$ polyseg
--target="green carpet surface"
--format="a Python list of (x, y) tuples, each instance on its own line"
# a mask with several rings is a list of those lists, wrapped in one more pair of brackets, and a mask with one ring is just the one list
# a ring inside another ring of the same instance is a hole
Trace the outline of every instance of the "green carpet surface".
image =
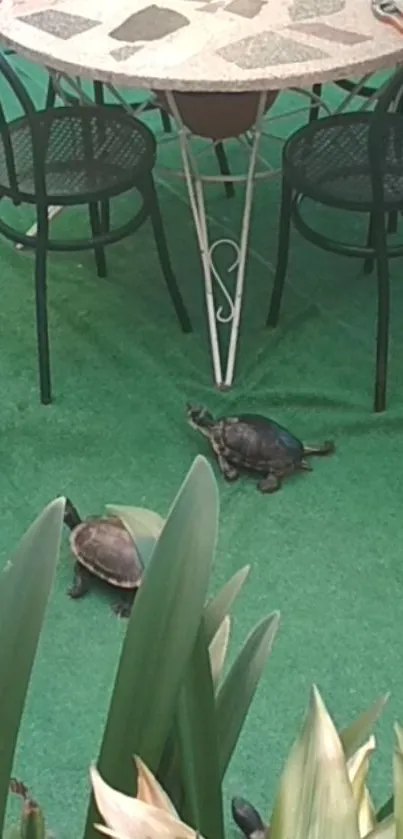
[[(203, 402), (212, 412), (256, 411), (272, 416), (309, 443), (334, 437), (338, 449), (333, 457), (313, 461), (314, 472), (289, 479), (273, 497), (260, 495), (252, 478), (227, 486), (217, 472), (221, 501), (220, 533), (212, 583), (213, 591), (246, 562), (252, 564), (251, 575), (235, 610), (231, 654), (262, 615), (274, 609), (282, 610), (282, 626), (226, 780), (226, 803), (233, 794), (245, 795), (268, 815), (283, 761), (302, 720), (312, 682), (316, 682), (337, 722), (342, 726), (387, 689), (393, 694), (377, 730), (379, 748), (372, 765), (371, 788), (379, 805), (390, 792), (394, 719), (403, 720), (403, 680), (401, 638), (403, 574), (402, 473), (403, 380), (401, 375), (403, 298), (400, 261), (392, 266), (392, 329), (388, 411), (380, 417), (372, 414), (376, 301), (375, 277), (364, 277), (360, 263), (320, 252), (293, 234), (291, 258), (280, 326), (275, 333), (264, 328), (276, 254), (279, 184), (276, 179), (257, 187), (240, 349), (234, 388), (224, 395), (214, 389), (207, 339), (201, 269), (184, 182), (159, 173), (158, 190), (175, 269), (192, 319), (194, 334), (182, 336), (164, 287), (149, 225), (145, 225), (130, 241), (108, 248), (109, 278), (98, 280), (91, 254), (52, 256), (49, 265), (49, 301), (55, 401), (51, 407), (40, 407), (37, 388), (32, 254), (16, 252), (10, 244), (1, 242), (0, 377), (2, 390), (0, 440), (2, 516), (1, 559), (2, 563), (33, 518), (55, 495), (68, 494), (83, 516), (102, 511), (105, 503), (144, 505), (165, 515), (193, 459), (200, 452), (210, 457), (207, 443), (185, 424), (185, 401)], [(46, 809), (49, 827), (61, 839), (81, 836), (89, 787), (87, 766), (97, 755), (125, 627), (111, 612), (111, 600), (95, 592), (75, 603), (65, 596), (73, 573), (66, 532), (54, 588), (24, 716), (14, 771)], [(225, 238), (239, 222), (242, 190), (229, 202), (219, 185), (207, 190), (212, 235)], [(316, 219), (345, 238), (364, 236), (363, 220), (321, 211)], [(51, 229), (71, 236), (88, 222), (84, 211), (70, 211), (57, 219)], [(161, 145), (161, 164), (178, 165), (179, 154), (174, 142)], [(282, 147), (266, 138), (262, 147), (266, 159), (276, 163)], [(241, 163), (237, 146), (230, 143), (227, 150), (233, 170)], [(278, 112), (296, 105), (297, 99), (285, 94), (276, 105)], [(284, 135), (306, 117), (302, 116), (280, 124)], [(44, 78), (31, 69), (32, 80), (43, 90)], [(129, 204), (117, 201), (116, 215), (123, 215)], [(223, 249), (222, 261), (228, 265), (234, 257)], [(32, 216), (14, 210), (23, 223)], [(158, 118), (149, 123), (159, 131)]]

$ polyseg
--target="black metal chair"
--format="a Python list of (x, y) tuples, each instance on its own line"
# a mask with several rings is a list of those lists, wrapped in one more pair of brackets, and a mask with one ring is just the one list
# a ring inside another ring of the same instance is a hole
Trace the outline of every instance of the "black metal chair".
[[(358, 83), (350, 79), (339, 79), (331, 83), (347, 93), (353, 93)], [(369, 99), (377, 93), (377, 88), (371, 85), (364, 84), (355, 95), (358, 97), (365, 99)], [(320, 115), (320, 103), (313, 100), (309, 110), (309, 122), (315, 121)], [(312, 92), (316, 97), (321, 97), (323, 87), (322, 83), (315, 83), (312, 88)]]
[[(340, 79), (331, 83), (346, 93), (350, 94), (354, 93), (356, 97), (369, 100), (377, 94), (378, 90), (376, 86), (365, 84), (356, 92), (357, 82), (351, 79)], [(397, 232), (398, 224), (398, 213), (394, 211), (388, 214), (388, 221), (387, 230), (388, 234), (393, 234)], [(313, 100), (309, 110), (309, 123), (319, 118), (321, 105), (317, 101)], [(323, 86), (321, 83), (315, 83), (312, 88), (312, 92), (316, 97), (321, 97)], [(370, 265), (370, 264), (367, 260), (364, 265), (367, 273)]]
[[(147, 219), (151, 219), (157, 251), (167, 288), (183, 332), (191, 332), (191, 324), (172, 269), (153, 177), (153, 169), (156, 157), (156, 141), (148, 127), (124, 112), (120, 107), (71, 105), (37, 111), (25, 87), (4, 56), (0, 55), (0, 76), (7, 83), (19, 105), (22, 115), (8, 122), (0, 102), (0, 198), (8, 197), (16, 205), (26, 203), (36, 208), (37, 235), (30, 236), (13, 228), (0, 217), (0, 232), (11, 241), (35, 250), (35, 283), (37, 338), (39, 365), (40, 396), (42, 404), (49, 404), (52, 400), (47, 302), (47, 255), (49, 251), (81, 251), (94, 249), (98, 277), (106, 277), (105, 245), (119, 241), (135, 232)], [(66, 241), (49, 238), (48, 208), (53, 205), (67, 207), (88, 206), (92, 237)], [(130, 220), (115, 229), (104, 229), (99, 208), (113, 198), (133, 190), (141, 198), (141, 206)]]
[[(288, 262), (291, 220), (302, 237), (325, 250), (347, 256), (366, 258), (369, 270), (374, 259), (377, 268), (378, 306), (377, 341), (374, 410), (380, 412), (386, 409), (386, 397), (389, 333), (389, 258), (403, 255), (403, 245), (390, 246), (387, 241), (386, 214), (403, 210), (403, 113), (392, 109), (403, 93), (403, 69), (398, 69), (381, 95), (373, 112), (344, 113), (318, 119), (296, 131), (284, 144), (282, 164), (282, 194), (276, 271), (267, 322), (268, 326), (275, 327), (278, 321)], [(306, 197), (323, 206), (368, 214), (370, 222), (367, 243), (361, 246), (338, 241), (318, 232), (303, 217), (300, 206)]]
[[(218, 142), (212, 146), (214, 151), (221, 175), (230, 177), (231, 173), (223, 142)], [(143, 110), (147, 112), (159, 110), (163, 128), (165, 133), (170, 133), (172, 130), (170, 115), (154, 100), (148, 101)], [(46, 102), (46, 107), (54, 107), (58, 93), (51, 75), (50, 74), (48, 84)], [(104, 84), (99, 81), (93, 81), (93, 92), (95, 104), (103, 105), (105, 100)], [(235, 196), (235, 190), (233, 181), (224, 181), (224, 190), (227, 198), (231, 198)], [(70, 93), (65, 92), (65, 99), (74, 104), (79, 99)], [(140, 106), (140, 102), (135, 100), (129, 103), (131, 110), (136, 111)]]

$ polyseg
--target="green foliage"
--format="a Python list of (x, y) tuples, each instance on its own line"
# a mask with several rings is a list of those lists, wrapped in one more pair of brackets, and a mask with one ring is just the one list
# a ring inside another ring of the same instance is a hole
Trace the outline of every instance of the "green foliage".
[[(14, 754), (29, 682), (58, 558), (63, 521), (65, 498), (59, 498), (49, 504), (29, 528), (0, 575), (0, 724), (1, 736), (0, 759), (0, 836), (3, 832), (5, 813)], [(27, 827), (26, 839), (33, 835)], [(39, 834), (35, 834), (36, 839), (40, 839)]]
[[(108, 784), (131, 796), (134, 790), (132, 755), (138, 755), (168, 792), (181, 817), (207, 838), (224, 839), (222, 780), (248, 712), (272, 646), (279, 622), (278, 612), (268, 616), (251, 632), (225, 679), (220, 678), (230, 623), (230, 612), (249, 572), (249, 567), (241, 569), (213, 598), (207, 599), (217, 536), (219, 512), (218, 488), (211, 467), (205, 458), (197, 457), (183, 483), (164, 524), (147, 510), (143, 521), (140, 508), (109, 506), (109, 510), (121, 517), (137, 544), (145, 536), (150, 554), (150, 539), (155, 542), (127, 629), (98, 762), (99, 772)], [(97, 810), (92, 796), (87, 816), (85, 839), (93, 839)]]
[(396, 742), (393, 759), (394, 789), (394, 807), (388, 815), (380, 820), (376, 815), (366, 783), (370, 760), (376, 745), (372, 729), (388, 698), (384, 696), (339, 733), (315, 684), (312, 688), (309, 704), (301, 730), (290, 751), (281, 774), (270, 820), (270, 839), (341, 839), (403, 839), (403, 731), (397, 724), (395, 728)]

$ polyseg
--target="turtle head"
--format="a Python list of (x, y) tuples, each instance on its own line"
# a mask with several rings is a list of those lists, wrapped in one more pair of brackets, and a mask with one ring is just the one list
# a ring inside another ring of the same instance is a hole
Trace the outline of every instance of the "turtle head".
[(188, 403), (186, 407), (186, 413), (189, 424), (195, 429), (206, 436), (209, 436), (211, 428), (214, 422), (213, 416), (204, 408), (199, 406), (195, 406)]
[(68, 526), (70, 530), (74, 530), (81, 522), (81, 519), (76, 509), (69, 498), (66, 498), (65, 504), (64, 519), (64, 523)]

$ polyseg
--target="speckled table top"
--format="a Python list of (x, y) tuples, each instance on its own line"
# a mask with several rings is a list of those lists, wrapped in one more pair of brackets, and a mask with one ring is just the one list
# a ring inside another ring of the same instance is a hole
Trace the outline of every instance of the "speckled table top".
[(371, 12), (370, 0), (155, 0), (61, 0), (0, 0), (0, 39), (35, 61), (73, 75), (95, 78), (121, 86), (188, 91), (253, 91), (306, 85), (392, 66), (403, 59), (403, 35), (376, 19)]

